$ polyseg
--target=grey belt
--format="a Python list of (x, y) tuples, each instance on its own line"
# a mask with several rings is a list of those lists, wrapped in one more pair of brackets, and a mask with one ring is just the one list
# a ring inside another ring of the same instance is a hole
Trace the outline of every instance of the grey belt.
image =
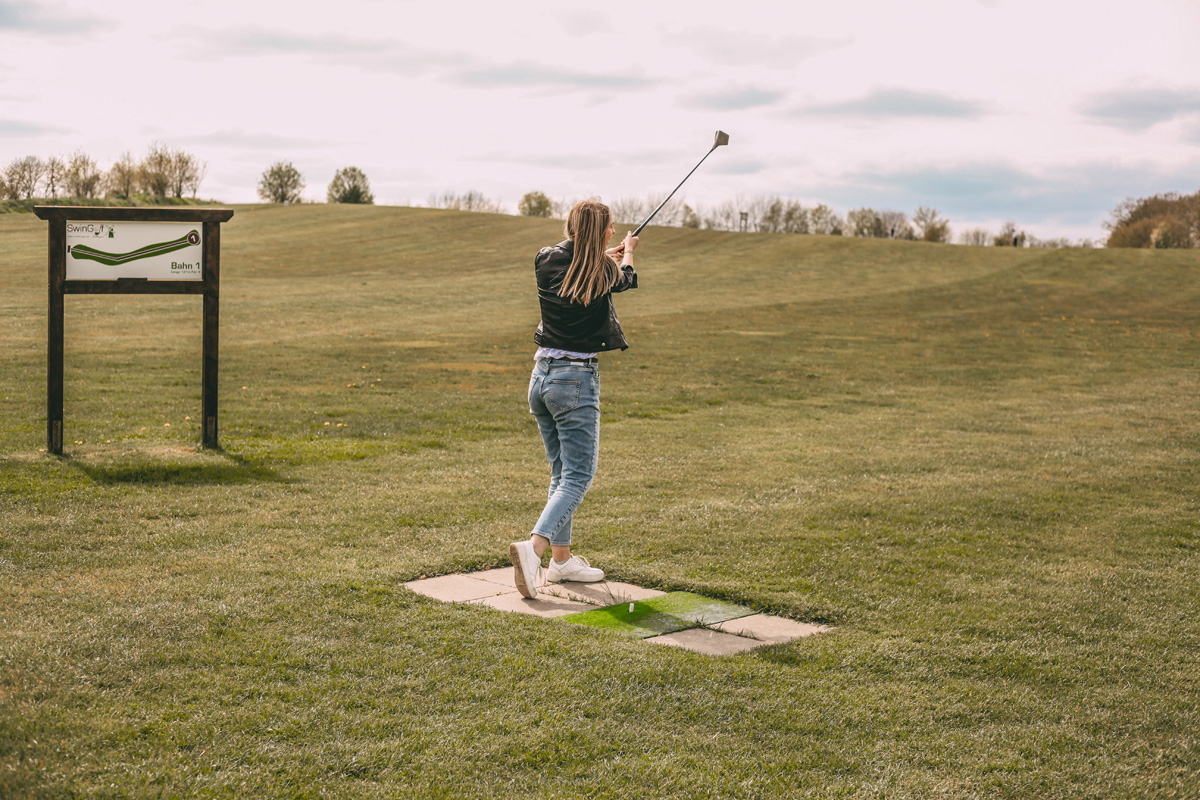
[(598, 358), (593, 358), (581, 361), (579, 360), (570, 360), (558, 358), (543, 359), (544, 361), (577, 366), (587, 366), (598, 365)]

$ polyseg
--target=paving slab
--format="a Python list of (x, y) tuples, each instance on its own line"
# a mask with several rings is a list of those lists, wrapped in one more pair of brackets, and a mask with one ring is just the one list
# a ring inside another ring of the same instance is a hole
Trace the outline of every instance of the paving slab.
[(514, 570), (512, 566), (469, 573), (465, 573), (466, 576), (475, 579), (489, 582), (515, 589)]
[(709, 655), (728, 655), (743, 652), (764, 645), (764, 642), (732, 634), (701, 628), (694, 628), (647, 638), (647, 642), (672, 646), (694, 651)]
[(693, 627), (698, 623), (712, 624), (753, 614), (752, 610), (742, 606), (686, 592), (672, 592), (632, 603), (623, 603), (564, 616), (562, 621), (601, 628), (636, 638), (648, 638)]
[(540, 592), (536, 599), (529, 599), (515, 592), (469, 601), (473, 605), (484, 605), (499, 610), (529, 614), (546, 618), (556, 617), (591, 609), (595, 606), (569, 599), (547, 595)]
[(723, 632), (758, 640), (757, 645), (775, 644), (789, 641), (829, 630), (827, 626), (798, 622), (784, 618), (765, 614), (756, 614), (715, 624), (713, 627)]
[(593, 606), (605, 606), (642, 600), (665, 595), (663, 591), (643, 588), (632, 584), (612, 581), (604, 581), (597, 583), (566, 582), (555, 584), (547, 584), (538, 587), (540, 592), (588, 603)]
[(445, 602), (464, 602), (517, 591), (496, 583), (475, 579), (465, 575), (457, 574), (413, 581), (404, 585), (414, 592)]

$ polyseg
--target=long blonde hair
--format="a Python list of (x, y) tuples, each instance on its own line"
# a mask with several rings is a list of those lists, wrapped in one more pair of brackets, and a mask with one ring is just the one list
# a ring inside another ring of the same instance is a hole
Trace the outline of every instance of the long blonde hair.
[(587, 305), (610, 290), (620, 277), (620, 271), (614, 259), (605, 253), (607, 230), (612, 220), (612, 214), (607, 206), (595, 200), (586, 200), (575, 204), (570, 211), (564, 226), (565, 235), (574, 242), (572, 262), (565, 274), (558, 295), (573, 302)]

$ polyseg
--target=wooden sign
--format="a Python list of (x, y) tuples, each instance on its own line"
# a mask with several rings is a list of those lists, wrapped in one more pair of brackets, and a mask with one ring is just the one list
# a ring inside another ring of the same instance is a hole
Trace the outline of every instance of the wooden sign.
[(63, 449), (64, 312), (66, 294), (199, 294), (203, 296), (202, 353), (202, 443), (208, 447), (217, 447), (220, 222), (229, 220), (234, 212), (229, 209), (182, 207), (128, 208), (56, 206), (36, 206), (36, 216), (48, 222), (48, 317), (47, 450), (61, 456)]

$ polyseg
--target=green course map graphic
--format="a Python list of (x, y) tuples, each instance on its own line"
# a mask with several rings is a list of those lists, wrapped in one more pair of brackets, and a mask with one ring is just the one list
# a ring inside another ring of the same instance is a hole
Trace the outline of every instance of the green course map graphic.
[(187, 234), (177, 239), (166, 242), (150, 244), (126, 253), (110, 253), (99, 250), (86, 245), (75, 245), (69, 248), (72, 258), (79, 260), (92, 260), (108, 266), (115, 266), (150, 257), (174, 252), (200, 243), (200, 236), (197, 230), (192, 230)]

